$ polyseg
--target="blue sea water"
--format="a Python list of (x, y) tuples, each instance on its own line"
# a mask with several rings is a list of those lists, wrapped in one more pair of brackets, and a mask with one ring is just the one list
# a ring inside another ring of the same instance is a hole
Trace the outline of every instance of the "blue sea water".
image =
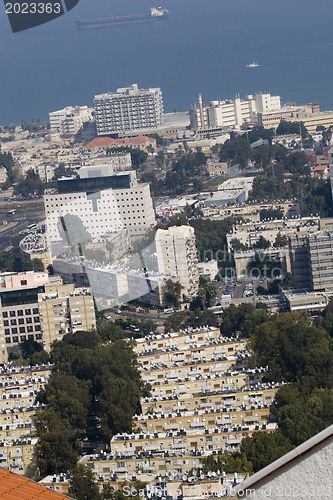
[[(221, 99), (263, 91), (281, 95), (283, 101), (295, 101), (299, 104), (319, 101), (322, 109), (333, 109), (333, 34), (332, 30), (333, 0), (158, 0), (171, 14), (167, 21), (144, 24), (127, 25), (81, 31), (76, 28), (75, 19), (148, 12), (151, 5), (156, 5), (150, 0), (80, 0), (78, 6), (64, 16), (45, 25), (20, 33), (12, 34), (2, 1), (0, 7), (0, 124), (20, 123), (22, 118), (28, 121), (32, 118), (48, 119), (48, 113), (68, 105), (92, 105), (95, 94), (137, 82), (140, 87), (158, 86), (162, 88), (165, 111), (189, 109), (197, 100), (197, 94), (202, 93), (205, 104), (214, 99)], [(256, 61), (261, 65), (257, 68), (246, 68), (246, 64)]]

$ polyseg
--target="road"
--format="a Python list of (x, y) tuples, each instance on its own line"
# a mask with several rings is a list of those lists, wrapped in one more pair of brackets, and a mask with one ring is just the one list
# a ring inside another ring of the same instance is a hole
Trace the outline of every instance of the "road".
[[(31, 224), (41, 222), (45, 217), (44, 209), (42, 200), (38, 199), (39, 200), (33, 200), (14, 202), (0, 203), (0, 250), (4, 250), (9, 247), (18, 248), (19, 241), (25, 236), (21, 232)], [(15, 215), (11, 216), (7, 216), (7, 211), (16, 209)]]

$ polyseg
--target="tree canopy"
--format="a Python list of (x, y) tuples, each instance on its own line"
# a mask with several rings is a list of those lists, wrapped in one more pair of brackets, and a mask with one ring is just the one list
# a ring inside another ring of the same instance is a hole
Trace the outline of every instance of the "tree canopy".
[(250, 366), (267, 366), (268, 370), (264, 380), (287, 383), (278, 390), (275, 397), (276, 402), (270, 407), (279, 429), (271, 433), (256, 433), (250, 438), (243, 438), (239, 452), (222, 455), (219, 461), (210, 457), (211, 465), (227, 471), (230, 465), (245, 472), (256, 472), (333, 423), (333, 351), (331, 319), (333, 307), (333, 300), (316, 323), (311, 322), (308, 317), (300, 313), (284, 313), (273, 315), (263, 310), (257, 310), (251, 305), (243, 304), (236, 308), (233, 304), (223, 312), (221, 328), (222, 334), (230, 336), (239, 331), (249, 339), (249, 347), (252, 354), (249, 361)]
[[(120, 432), (130, 432), (132, 428), (132, 416), (140, 411), (140, 398), (148, 393), (149, 387), (144, 384), (139, 373), (137, 361), (131, 344), (124, 340), (113, 340), (109, 330), (100, 328), (98, 332), (78, 332), (64, 336), (62, 340), (54, 343), (50, 355), (54, 367), (46, 388), (38, 394), (38, 401), (47, 405), (47, 409), (38, 413), (36, 419), (37, 433), (39, 437), (37, 448), (37, 465), (42, 475), (63, 472), (70, 469), (77, 463), (77, 440), (87, 429), (88, 423), (87, 418), (92, 410), (99, 416), (101, 424), (100, 434), (102, 442), (108, 443), (113, 434)], [(117, 330), (122, 328), (113, 325)]]

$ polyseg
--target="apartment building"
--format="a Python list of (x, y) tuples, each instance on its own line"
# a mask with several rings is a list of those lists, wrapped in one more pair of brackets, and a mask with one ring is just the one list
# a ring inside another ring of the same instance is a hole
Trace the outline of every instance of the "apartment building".
[(63, 336), (69, 333), (74, 333), (81, 330), (86, 331), (95, 328), (96, 324), (93, 295), (90, 288), (77, 288), (72, 284), (64, 285), (46, 285), (43, 293), (38, 293), (38, 304), (41, 321), (44, 349), (50, 351), (52, 343), (57, 340), (61, 340)]
[(190, 344), (180, 348), (177, 346), (159, 350), (155, 350), (151, 352), (138, 354), (139, 360), (146, 374), (151, 371), (155, 371), (161, 368), (165, 368), (167, 374), (176, 372), (174, 368), (185, 362), (189, 365), (194, 365), (198, 363), (207, 363), (216, 361), (229, 361), (241, 353), (245, 355), (245, 344), (237, 342), (228, 342), (223, 337), (219, 340), (215, 340), (203, 342), (199, 344)]
[(194, 430), (219, 429), (225, 429), (231, 425), (243, 425), (266, 424), (269, 416), (269, 407), (266, 403), (264, 406), (258, 405), (245, 405), (233, 408), (218, 408), (209, 410), (205, 409), (192, 411), (174, 412), (167, 414), (153, 414), (134, 416), (133, 420), (143, 433), (147, 432), (152, 433), (167, 431), (178, 431), (179, 429)]
[[(46, 349), (49, 350), (52, 342), (58, 339), (60, 340), (65, 333), (70, 333), (84, 329), (89, 330), (95, 326), (95, 318), (92, 294), (90, 288), (83, 288), (75, 289), (74, 285), (63, 285), (62, 280), (57, 276), (48, 276), (46, 272), (37, 273), (30, 271), (21, 273), (4, 273), (0, 275), (0, 315), (1, 319), (0, 326), (0, 338), (4, 339), (7, 353), (16, 351), (20, 343), (26, 340), (33, 340), (44, 344)], [(3, 355), (2, 365), (6, 360), (6, 355)], [(57, 306), (61, 302), (62, 306)]]
[(43, 411), (45, 405), (35, 404), (36, 397), (40, 390), (43, 390), (51, 373), (51, 365), (33, 367), (4, 367), (0, 369), (0, 466), (22, 475), (32, 475), (35, 473), (33, 457), (37, 438), (34, 438), (35, 430), (33, 417), (35, 416), (37, 411)]
[(116, 92), (110, 92), (94, 96), (94, 101), (95, 117), (98, 136), (122, 133), (128, 131), (155, 129), (162, 123), (163, 113), (163, 106), (162, 93), (160, 88), (139, 89), (137, 83), (125, 88), (118, 88)]
[(33, 340), (38, 342), (42, 342), (42, 331), (38, 303), (38, 293), (44, 291), (44, 286), (50, 281), (61, 283), (59, 277), (54, 277), (50, 278), (46, 272), (37, 273), (30, 271), (22, 273), (4, 273), (0, 275), (0, 315), (2, 319), (2, 326), (0, 323), (0, 331), (1, 337), (5, 339), (6, 348), (8, 353), (15, 351), (19, 343), (28, 340)]
[[(271, 422), (269, 409), (279, 385), (262, 383), (266, 368), (248, 370), (243, 363), (247, 355), (245, 339), (229, 339), (221, 337), (220, 330), (211, 326), (167, 334), (151, 334), (136, 340), (136, 349), (143, 379), (152, 385), (152, 395), (141, 400), (142, 413), (133, 417), (133, 432), (113, 436), (110, 443), (110, 452), (84, 456), (79, 460), (93, 469), (99, 482), (117, 485), (123, 481), (148, 480), (150, 476), (163, 475), (171, 481), (178, 479), (178, 487), (187, 489), (184, 484), (190, 471), (202, 469), (203, 457), (225, 451), (231, 452), (237, 450), (243, 438), (257, 432), (273, 432), (277, 425)], [(213, 367), (220, 362), (218, 373), (201, 367)], [(198, 481), (210, 480), (200, 471)], [(226, 486), (226, 479), (224, 475), (219, 482)], [(53, 482), (58, 485), (58, 479), (54, 477)], [(194, 495), (187, 490), (186, 496)]]
[(311, 238), (307, 237), (307, 245), (309, 250), (309, 254), (312, 280), (311, 287), (314, 291), (325, 290), (323, 291), (333, 290), (333, 233), (329, 231), (320, 231), (311, 235)]
[(126, 453), (135, 451), (150, 452), (153, 454), (166, 452), (171, 453), (175, 450), (184, 454), (188, 453), (191, 450), (199, 451), (202, 456), (207, 456), (213, 452), (236, 451), (244, 437), (251, 437), (254, 432), (271, 432), (277, 429), (277, 423), (270, 423), (261, 425), (240, 425), (230, 429), (204, 429), (200, 431), (196, 430), (183, 430), (142, 434), (131, 434), (126, 436), (122, 434), (115, 435), (111, 440), (110, 447), (112, 453)]
[(257, 369), (244, 370), (232, 370), (220, 373), (218, 372), (211, 375), (198, 374), (189, 376), (182, 380), (175, 378), (171, 375), (170, 379), (163, 380), (162, 382), (156, 381), (151, 383), (151, 397), (155, 397), (159, 398), (164, 397), (170, 398), (173, 395), (181, 396), (187, 393), (195, 393), (199, 391), (205, 391), (210, 392), (224, 390), (236, 390), (248, 387), (260, 383), (263, 375), (266, 369), (262, 368)]
[[(222, 337), (218, 329), (211, 327), (161, 335), (149, 335), (135, 342), (143, 380), (151, 384), (152, 392), (150, 397), (141, 399), (142, 414), (134, 416), (133, 421), (135, 433), (114, 436), (111, 441), (111, 453), (121, 455), (124, 460), (136, 454), (150, 454), (153, 460), (163, 454), (165, 462), (173, 455), (186, 457), (206, 456), (219, 450), (230, 451), (237, 449), (243, 437), (257, 431), (273, 431), (277, 425), (270, 422), (269, 408), (279, 387), (272, 384), (262, 384), (262, 378), (266, 369), (248, 370), (243, 363), (247, 356), (245, 339), (231, 339)], [(174, 469), (181, 471), (186, 470), (182, 466)]]
[(158, 229), (156, 233), (155, 238), (158, 266), (158, 271), (168, 277), (176, 281), (179, 281), (182, 286), (182, 294), (189, 295), (198, 290), (199, 284), (198, 262), (194, 229), (190, 226), (173, 226), (166, 230)]
[(156, 334), (151, 334), (141, 338), (136, 339), (136, 345), (135, 349), (138, 354), (145, 354), (153, 350), (160, 349), (164, 349), (172, 347), (176, 347), (180, 348), (195, 343), (210, 340), (218, 340), (221, 334), (219, 328), (213, 327), (207, 327), (205, 328), (189, 328), (184, 331)]
[(212, 408), (234, 407), (249, 404), (258, 404), (262, 405), (266, 404), (270, 405), (273, 401), (275, 393), (277, 389), (274, 385), (270, 386), (260, 386), (252, 389), (250, 385), (248, 389), (237, 390), (226, 387), (219, 390), (214, 389), (210, 391), (201, 388), (191, 393), (189, 392), (177, 395), (153, 397), (142, 399), (142, 413), (146, 414), (150, 413), (163, 414), (174, 412), (189, 411), (195, 411), (203, 409)]
[(27, 438), (12, 439), (8, 438), (4, 441), (0, 442), (0, 466), (12, 472), (16, 472), (18, 474), (29, 477), (34, 477), (35, 473), (35, 468), (33, 460), (34, 459), (35, 449), (38, 439), (35, 437), (25, 437)]
[(68, 106), (61, 110), (55, 111), (49, 113), (49, 118), (51, 133), (58, 133), (62, 135), (76, 135), (86, 122), (93, 122), (93, 109), (86, 106)]

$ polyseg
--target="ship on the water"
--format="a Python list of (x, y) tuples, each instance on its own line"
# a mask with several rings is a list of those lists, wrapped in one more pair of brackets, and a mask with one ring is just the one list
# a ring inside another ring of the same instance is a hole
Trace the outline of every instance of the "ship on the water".
[(257, 67), (261, 66), (256, 62), (253, 62), (251, 63), (246, 65), (246, 67), (251, 68)]
[(159, 6), (160, 7), (152, 7), (149, 12), (151, 13), (126, 16), (117, 16), (84, 20), (75, 21), (79, 29), (88, 29), (95, 28), (106, 27), (124, 24), (134, 24), (139, 23), (150, 22), (167, 19), (169, 15), (168, 10), (163, 8)]

